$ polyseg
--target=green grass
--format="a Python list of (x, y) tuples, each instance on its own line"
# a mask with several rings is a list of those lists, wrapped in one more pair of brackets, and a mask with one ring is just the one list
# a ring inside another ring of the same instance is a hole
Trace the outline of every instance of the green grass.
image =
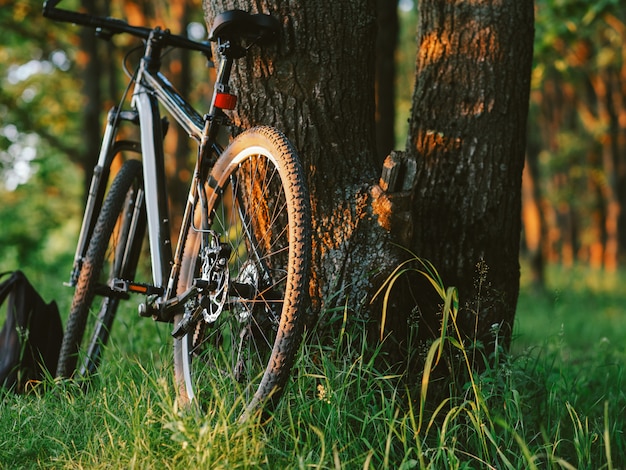
[(626, 337), (626, 272), (611, 273), (580, 267), (568, 269), (554, 266), (547, 269), (547, 288), (542, 292), (533, 291), (527, 284), (526, 276), (522, 275), (522, 288), (518, 306), (515, 350), (540, 345), (547, 340), (556, 340), (560, 347), (576, 356), (586, 353), (607, 342), (618, 348), (622, 346)]
[[(235, 412), (216, 398), (204, 414), (178, 408), (173, 398), (171, 358), (168, 329), (129, 314), (122, 328), (118, 328), (96, 387), (85, 395), (69, 385), (43, 384), (32, 393), (23, 396), (5, 395), (0, 401), (0, 468), (269, 468), (452, 468), (547, 468), (614, 469), (626, 467), (626, 402), (624, 329), (619, 320), (626, 295), (619, 290), (624, 274), (609, 276), (583, 270), (549, 270), (549, 287), (540, 295), (523, 286), (512, 355), (500, 368), (473, 375), (462, 392), (419, 410), (423, 396), (410, 396), (393, 376), (375, 368), (375, 355), (361, 350), (359, 333), (348, 327), (338, 346), (324, 347), (308, 342), (301, 350), (290, 387), (272, 421), (263, 427), (256, 423), (236, 424)], [(455, 348), (454, 337), (440, 340), (449, 348)], [(217, 398), (227, 383), (213, 384)], [(431, 347), (432, 359), (436, 360), (438, 342)]]

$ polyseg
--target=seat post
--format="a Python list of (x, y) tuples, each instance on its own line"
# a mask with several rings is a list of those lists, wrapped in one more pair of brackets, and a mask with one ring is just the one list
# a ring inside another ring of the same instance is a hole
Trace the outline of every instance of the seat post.
[(229, 94), (230, 92), (229, 81), (233, 65), (235, 60), (245, 56), (246, 52), (244, 48), (229, 41), (220, 42), (218, 46), (218, 51), (220, 58), (216, 80), (214, 86), (214, 91), (209, 112), (210, 118), (215, 118), (216, 114), (222, 110), (216, 106), (216, 98), (218, 94)]
[[(210, 155), (220, 127), (226, 125), (230, 122), (222, 107), (218, 106), (218, 97), (226, 95), (230, 95), (229, 79), (235, 59), (245, 55), (245, 50), (239, 46), (232, 46), (229, 40), (219, 44), (218, 48), (219, 60), (218, 69), (208, 114), (205, 115), (205, 125), (202, 139), (199, 150), (199, 155), (198, 164), (199, 174), (202, 179), (206, 178), (210, 169)], [(232, 54), (238, 49), (238, 53)]]

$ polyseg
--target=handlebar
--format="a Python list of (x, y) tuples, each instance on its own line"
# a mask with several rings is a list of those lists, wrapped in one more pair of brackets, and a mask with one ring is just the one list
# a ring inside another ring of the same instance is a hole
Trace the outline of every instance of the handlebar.
[[(48, 0), (44, 2), (43, 11), (43, 16), (52, 20), (72, 23), (100, 30), (111, 35), (120, 34), (129, 34), (147, 40), (152, 32), (158, 30), (145, 27), (129, 25), (125, 20), (108, 17), (100, 17), (78, 12), (56, 8), (56, 5), (62, 0)], [(162, 44), (169, 46), (202, 52), (210, 59), (212, 52), (210, 44), (194, 41), (182, 36), (172, 34), (167, 30), (159, 30)]]

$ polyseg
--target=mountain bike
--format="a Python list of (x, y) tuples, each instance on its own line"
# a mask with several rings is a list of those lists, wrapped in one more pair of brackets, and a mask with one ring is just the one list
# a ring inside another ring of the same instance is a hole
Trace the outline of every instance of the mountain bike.
[[(58, 0), (44, 3), (44, 17), (89, 27), (106, 39), (122, 33), (142, 39), (142, 55), (120, 103), (109, 111), (100, 151), (91, 182), (69, 284), (75, 289), (56, 374), (89, 383), (99, 367), (120, 302), (135, 294), (144, 296), (138, 310), (141, 316), (173, 324), (175, 385), (182, 403), (194, 402), (216, 383), (216, 377), (226, 380), (245, 417), (258, 410), (272, 410), (283, 392), (300, 343), (307, 296), (311, 251), (310, 203), (303, 170), (293, 146), (276, 128), (260, 126), (241, 132), (224, 149), (216, 139), (221, 128), (232, 126), (226, 112), (235, 108), (236, 98), (228, 84), (234, 61), (246, 56), (249, 49), (277, 39), (280, 23), (273, 16), (230, 10), (216, 16), (206, 43), (170, 33), (167, 29), (133, 26), (124, 21), (57, 8)], [(172, 249), (165, 179), (163, 139), (169, 122), (160, 115), (162, 106), (197, 144), (197, 157), (176, 247)], [(212, 63), (214, 46), (218, 53), (218, 67), (209, 111), (204, 116), (195, 110), (160, 71), (162, 55), (171, 47), (200, 52)], [(135, 279), (146, 231), (149, 243), (151, 282), (139, 282)], [(138, 127), (139, 141), (126, 139), (122, 126)], [(124, 162), (114, 178), (112, 167), (120, 158)]]

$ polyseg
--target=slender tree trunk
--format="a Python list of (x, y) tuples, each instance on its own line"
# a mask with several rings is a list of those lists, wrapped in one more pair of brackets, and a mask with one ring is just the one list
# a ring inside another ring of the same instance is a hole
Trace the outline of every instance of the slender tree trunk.
[(377, 162), (381, 167), (385, 158), (395, 147), (395, 84), (396, 72), (395, 59), (399, 28), (398, 19), (398, 9), (397, 0), (376, 0), (378, 32), (376, 38), (376, 134)]
[[(80, 55), (77, 61), (80, 67), (83, 81), (83, 94), (85, 101), (83, 120), (84, 152), (84, 157), (81, 162), (84, 174), (87, 176), (84, 181), (84, 197), (87, 198), (90, 182), (90, 175), (97, 161), (100, 147), (102, 102), (101, 89), (101, 81), (104, 76), (98, 49), (97, 39), (90, 28), (82, 28), (79, 33), (80, 45)], [(82, 1), (82, 6), (95, 14), (99, 13), (93, 10), (92, 1)]]
[(607, 222), (607, 213), (605, 187), (604, 181), (600, 178), (591, 178), (589, 185), (589, 192), (595, 195), (593, 205), (590, 211), (591, 226), (590, 228), (591, 236), (585, 248), (588, 254), (586, 259), (580, 261), (587, 261), (592, 268), (601, 269), (604, 265), (605, 251), (607, 236), (606, 230)]
[(615, 165), (615, 188), (620, 210), (617, 222), (618, 250), (618, 262), (623, 263), (626, 259), (626, 47), (626, 21), (613, 14), (608, 14), (603, 17), (607, 24), (619, 36), (621, 47), (615, 46), (617, 50), (621, 50), (621, 58), (610, 65), (610, 85), (611, 92), (609, 98), (614, 114), (612, 125)]
[(413, 244), (416, 253), (429, 259), (439, 271), (445, 283), (459, 288), (461, 312), (459, 318), (464, 334), (488, 344), (495, 344), (494, 332), (498, 332), (500, 345), (510, 341), (519, 287), (520, 190), (525, 146), (533, 36), (533, 2), (529, 0), (507, 0), (492, 2), (487, 0), (442, 2), (438, 0), (420, 0), (418, 38), (417, 77), (409, 135), (408, 150), (417, 158), (418, 168), (414, 214), (415, 226)]
[(537, 154), (529, 149), (523, 174), (522, 191), (522, 216), (526, 254), (529, 261), (533, 287), (537, 290), (543, 289), (545, 283), (544, 274), (544, 258), (542, 246), (542, 242), (545, 238), (545, 226), (541, 200), (541, 194), (538, 184), (538, 169)]
[(610, 88), (610, 80), (607, 73), (600, 72), (590, 79), (593, 89), (597, 111), (597, 119), (607, 130), (602, 142), (601, 158), (603, 171), (606, 176), (602, 191), (606, 206), (604, 231), (605, 235), (604, 246), (604, 257), (603, 264), (606, 269), (613, 271), (617, 270), (618, 252), (618, 222), (621, 210), (617, 187), (619, 158), (617, 151), (617, 119), (612, 101), (612, 94)]
[[(176, 238), (179, 232), (191, 177), (192, 168), (191, 164), (194, 153), (195, 145), (191, 145), (190, 139), (184, 129), (177, 125), (171, 125), (166, 140), (166, 172), (168, 180), (168, 194), (170, 201), (170, 209), (172, 239), (173, 245), (177, 242)], [(166, 57), (165, 65), (168, 69), (167, 73), (174, 85), (183, 96), (189, 96), (192, 86), (191, 62), (190, 51), (182, 49), (176, 49)], [(176, 34), (186, 35), (186, 28), (189, 21), (190, 0), (168, 1), (169, 12), (168, 16), (169, 22), (167, 26)]]

